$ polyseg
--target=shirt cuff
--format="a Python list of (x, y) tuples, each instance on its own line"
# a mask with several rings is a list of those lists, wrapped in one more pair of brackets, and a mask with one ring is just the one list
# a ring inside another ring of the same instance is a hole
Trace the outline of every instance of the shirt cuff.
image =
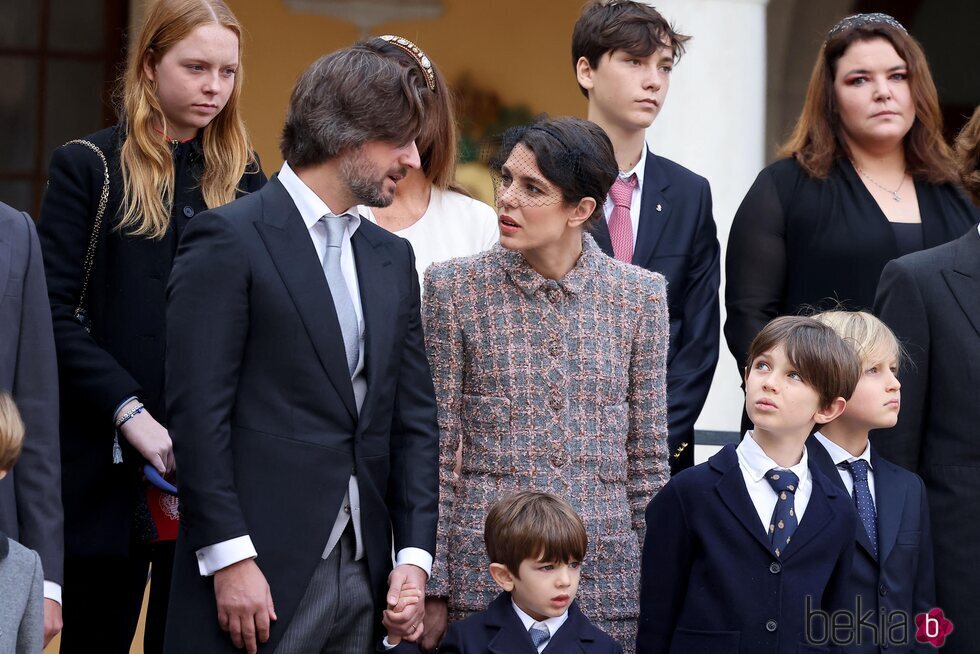
[(382, 644), (383, 647), (386, 651), (394, 649), (396, 646), (389, 643), (387, 636), (386, 635), (383, 639)]
[(248, 559), (253, 559), (257, 557), (257, 553), (249, 536), (245, 535), (201, 548), (196, 553), (199, 567), (199, 571), (202, 576), (211, 576), (216, 572), (235, 563)]
[(59, 605), (62, 604), (62, 585), (46, 580), (43, 583), (43, 595), (45, 599), (50, 599), (58, 603)]
[(402, 549), (397, 552), (395, 560), (395, 565), (411, 564), (422, 569), (426, 573), (427, 577), (431, 577), (431, 571), (433, 560), (432, 555), (423, 549), (412, 547), (408, 547)]

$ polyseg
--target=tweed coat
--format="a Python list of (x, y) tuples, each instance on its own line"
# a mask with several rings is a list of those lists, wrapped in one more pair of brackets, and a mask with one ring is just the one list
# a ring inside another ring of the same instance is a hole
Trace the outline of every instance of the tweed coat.
[[(668, 479), (665, 370), (668, 341), (666, 285), (662, 275), (611, 259), (585, 233), (582, 254), (574, 268), (561, 280), (548, 280), (533, 270), (520, 253), (498, 246), (482, 254), (432, 265), (426, 273), (423, 322), (438, 404), (440, 435), (440, 512), (435, 563), (428, 590), (433, 597), (448, 597), (452, 619), (485, 609), (498, 592), (489, 576), (482, 529), (488, 509), (495, 500), (520, 490), (549, 491), (566, 499), (581, 515), (590, 540), (578, 595), (583, 612), (632, 651), (638, 605), (640, 548), (644, 539), (644, 507)], [(461, 443), (461, 467), (457, 477), (453, 467)]]

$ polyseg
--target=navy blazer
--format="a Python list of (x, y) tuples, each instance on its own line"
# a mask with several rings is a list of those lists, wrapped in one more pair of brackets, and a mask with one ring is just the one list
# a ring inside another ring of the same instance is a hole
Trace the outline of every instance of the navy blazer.
[[(513, 608), (510, 593), (502, 592), (491, 603), (486, 610), (475, 614), (462, 621), (451, 624), (447, 634), (439, 646), (439, 654), (538, 654), (524, 625)], [(568, 611), (568, 618), (547, 643), (542, 654), (622, 654), (622, 649), (616, 641), (593, 625), (579, 610), (577, 602), (573, 602)]]
[[(915, 642), (914, 616), (936, 606), (931, 534), (926, 494), (923, 482), (917, 475), (901, 468), (884, 459), (872, 447), (871, 462), (874, 473), (876, 511), (878, 520), (878, 557), (874, 556), (867, 531), (862, 526), (857, 528), (857, 544), (851, 578), (851, 605), (855, 608), (859, 597), (862, 609), (855, 614), (874, 611), (874, 625), (886, 625), (878, 631), (883, 636), (876, 639), (874, 628), (861, 629), (860, 640), (843, 650), (850, 653), (875, 654), (884, 651), (878, 645), (888, 640), (888, 653), (923, 652), (935, 651), (931, 645)], [(831, 481), (846, 492), (846, 488), (829, 453), (817, 439), (811, 436), (806, 443), (811, 459)], [(909, 630), (902, 629), (901, 621), (894, 611), (904, 612)], [(880, 618), (882, 610), (894, 619), (890, 622)], [(891, 624), (896, 625), (889, 638), (887, 627)]]
[[(771, 553), (769, 539), (746, 488), (733, 444), (729, 444), (707, 461), (673, 478), (650, 503), (646, 512), (647, 531), (642, 563), (637, 654), (784, 654), (834, 652), (833, 648), (806, 643), (807, 608), (832, 612), (854, 602), (847, 586), (854, 555), (854, 543), (857, 520), (851, 497), (829, 481), (810, 459), (809, 466), (813, 479), (813, 490), (800, 525), (780, 558)], [(819, 618), (813, 618), (815, 638), (825, 637)]]
[[(706, 401), (719, 355), (719, 317), (720, 251), (712, 209), (711, 191), (707, 180), (674, 162), (647, 151), (639, 223), (632, 263), (664, 275), (668, 283), (667, 287), (670, 327), (669, 348), (667, 363), (668, 439), (671, 469), (673, 474), (694, 464), (694, 425)], [(608, 255), (614, 256), (606, 220), (599, 220), (593, 233), (595, 240)]]

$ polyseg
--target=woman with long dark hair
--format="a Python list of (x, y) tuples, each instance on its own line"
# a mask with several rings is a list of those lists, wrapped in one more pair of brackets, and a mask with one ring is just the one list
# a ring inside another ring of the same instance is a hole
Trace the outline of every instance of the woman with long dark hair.
[(944, 141), (937, 92), (921, 47), (893, 17), (877, 13), (846, 17), (830, 30), (813, 69), (803, 110), (793, 133), (780, 152), (785, 157), (764, 169), (746, 195), (734, 219), (729, 239), (726, 266), (726, 340), (741, 368), (751, 340), (765, 324), (778, 315), (796, 314), (802, 307), (871, 309), (881, 270), (887, 262), (902, 255), (945, 243), (962, 235), (979, 218), (956, 185), (958, 178), (952, 151)]

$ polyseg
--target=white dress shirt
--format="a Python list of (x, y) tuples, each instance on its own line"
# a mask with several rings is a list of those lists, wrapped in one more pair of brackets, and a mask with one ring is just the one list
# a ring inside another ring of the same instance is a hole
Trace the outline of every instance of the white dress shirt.
[[(333, 210), (295, 174), (288, 164), (284, 163), (277, 178), (294, 202), (308, 230), (319, 260), (322, 264), (327, 245), (327, 229), (320, 219), (325, 215), (330, 214), (348, 217), (347, 226), (341, 247), (341, 270), (348, 288), (358, 321), (360, 338), (358, 363), (351, 377), (357, 409), (361, 409), (366, 393), (367, 384), (364, 372), (364, 321), (351, 237), (360, 226), (362, 210), (359, 206), (349, 207), (339, 213)], [(364, 553), (361, 525), (361, 509), (356, 475), (352, 474), (348, 482), (348, 490), (336, 517), (322, 555), (324, 559), (334, 550), (349, 522), (352, 521), (356, 543), (355, 560), (363, 559)], [(258, 555), (248, 535), (200, 548), (197, 552), (200, 573), (206, 577), (229, 565), (248, 558), (254, 558)], [(395, 565), (412, 564), (431, 574), (432, 554), (419, 548), (410, 547), (399, 550), (395, 558)]]
[(870, 454), (870, 441), (866, 446), (860, 457), (853, 456), (846, 450), (824, 436), (820, 432), (816, 432), (815, 437), (827, 451), (833, 461), (842, 480), (853, 499), (854, 491), (854, 478), (848, 469), (840, 467), (842, 463), (855, 461), (859, 459), (864, 460), (868, 466), (868, 483), (872, 501), (876, 505), (874, 473), (871, 463)]
[[(559, 616), (548, 618), (542, 621), (547, 626), (550, 635), (548, 639), (536, 648), (539, 653), (544, 650), (554, 637), (557, 631), (568, 619), (568, 609)], [(531, 626), (537, 621), (521, 609), (512, 599), (512, 606), (524, 626), (525, 630), (530, 630)]]
[[(637, 184), (633, 189), (630, 210), (630, 215), (632, 230), (633, 244), (635, 249), (638, 230), (644, 179), (645, 166), (647, 155), (647, 146), (644, 142), (641, 156), (635, 166), (629, 171), (620, 171), (619, 178), (625, 180), (635, 173), (637, 180)], [(604, 212), (607, 224), (615, 205), (612, 196), (608, 195), (604, 204)]]
[(812, 492), (812, 477), (808, 467), (808, 458), (806, 448), (802, 448), (802, 457), (799, 463), (789, 468), (779, 466), (768, 456), (754, 439), (753, 431), (749, 430), (736, 449), (739, 466), (751, 500), (757, 512), (764, 530), (767, 535), (777, 501), (777, 495), (765, 476), (768, 471), (774, 468), (791, 471), (797, 475), (799, 482), (794, 498), (794, 508), (798, 521), (801, 523)]

